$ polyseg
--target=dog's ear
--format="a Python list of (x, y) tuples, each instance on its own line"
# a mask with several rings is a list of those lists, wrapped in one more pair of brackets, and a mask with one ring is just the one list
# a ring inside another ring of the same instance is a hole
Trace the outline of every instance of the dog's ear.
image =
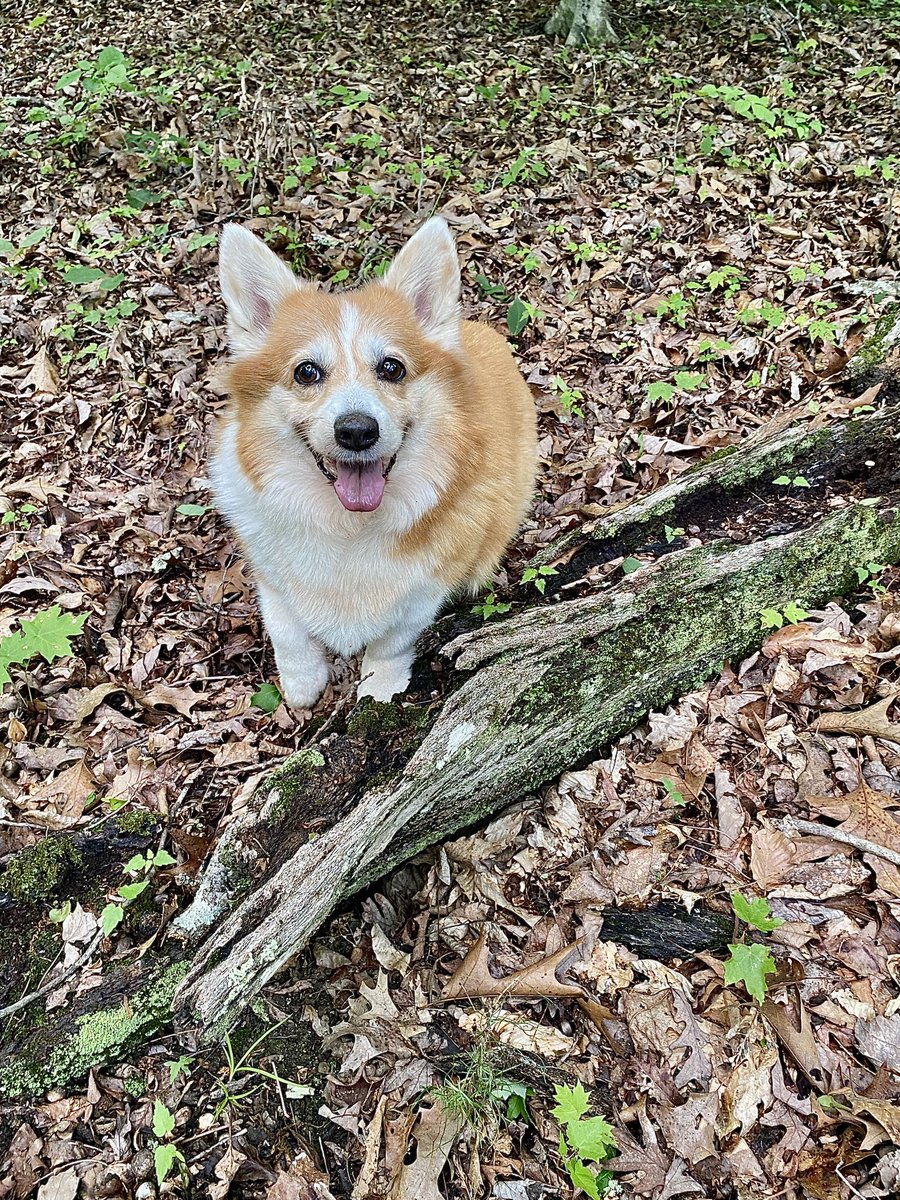
[(220, 288), (227, 307), (227, 329), (230, 349), (237, 355), (251, 353), (262, 347), (278, 305), (289, 295), (305, 286), (285, 263), (265, 245), (262, 240), (241, 225), (229, 224), (224, 227), (220, 238), (219, 259)]
[(417, 319), (427, 336), (449, 348), (458, 347), (460, 337), (460, 320), (459, 307), (461, 283), (458, 257), (454, 241), (447, 224), (442, 218), (433, 217), (408, 241), (391, 264), (383, 278), (384, 285), (402, 294), (412, 305)]

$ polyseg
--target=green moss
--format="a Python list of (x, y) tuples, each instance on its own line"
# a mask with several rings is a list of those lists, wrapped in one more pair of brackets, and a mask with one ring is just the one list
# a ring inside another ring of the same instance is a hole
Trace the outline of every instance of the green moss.
[(74, 1030), (68, 1032), (55, 1030), (51, 1039), (48, 1030), (38, 1031), (25, 1048), (12, 1056), (13, 1061), (0, 1068), (0, 1094), (10, 1097), (34, 1095), (84, 1076), (90, 1069), (119, 1059), (131, 1048), (140, 1045), (170, 1021), (172, 1000), (177, 986), (187, 973), (189, 962), (171, 963), (128, 998), (129, 1002), (76, 1017)]
[(115, 823), (122, 833), (140, 836), (148, 835), (157, 828), (157, 817), (147, 809), (138, 807), (117, 813), (114, 817)]
[(347, 733), (351, 736), (365, 736), (376, 733), (387, 733), (421, 727), (428, 719), (427, 710), (419, 707), (390, 702), (380, 702), (366, 696), (358, 705), (347, 723)]
[(147, 1091), (147, 1086), (145, 1081), (140, 1075), (131, 1075), (124, 1080), (123, 1085), (124, 1091), (129, 1095), (135, 1098), (139, 1098), (145, 1095)]
[(65, 875), (82, 864), (83, 858), (69, 834), (55, 835), (44, 836), (40, 842), (19, 852), (0, 875), (0, 891), (4, 891), (22, 903), (36, 903), (54, 894)]
[(316, 748), (307, 748), (289, 756), (281, 766), (272, 771), (266, 785), (277, 797), (270, 807), (268, 817), (270, 825), (278, 825), (294, 805), (313, 773), (325, 766), (325, 758)]
[(892, 348), (898, 344), (897, 336), (888, 343), (888, 338), (897, 328), (900, 318), (900, 302), (889, 306), (876, 323), (872, 334), (854, 356), (850, 366), (850, 372), (855, 376), (861, 375), (882, 365), (888, 357)]

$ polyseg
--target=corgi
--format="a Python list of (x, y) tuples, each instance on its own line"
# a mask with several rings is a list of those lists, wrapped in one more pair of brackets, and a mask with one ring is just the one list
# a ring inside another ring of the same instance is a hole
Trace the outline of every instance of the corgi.
[(273, 646), (284, 698), (292, 708), (310, 708), (329, 681), (328, 651), (348, 657), (365, 650), (357, 696), (386, 700), (407, 690), (418, 637), (452, 596), (488, 582), (530, 506), (536, 471), (537, 443), (535, 405), (504, 338), (490, 327), (460, 319), (460, 271), (454, 240), (444, 219), (432, 218), (406, 243), (380, 280), (345, 294), (327, 293), (301, 280), (258, 237), (238, 224), (226, 225), (220, 241), (220, 282), (227, 313), (229, 407), (217, 430), (210, 473), (214, 496), (252, 568), (263, 622)]

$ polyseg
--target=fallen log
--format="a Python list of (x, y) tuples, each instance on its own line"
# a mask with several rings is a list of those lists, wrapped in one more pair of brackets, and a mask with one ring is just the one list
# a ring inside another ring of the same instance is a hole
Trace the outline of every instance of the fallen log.
[[(416, 690), (407, 704), (366, 704), (353, 713), (344, 732), (326, 737), (284, 765), (260, 792), (255, 806), (223, 837), (191, 908), (175, 923), (180, 935), (197, 943), (190, 970), (175, 995), (175, 1014), (180, 1028), (207, 1036), (227, 1029), (250, 998), (300, 950), (340, 902), (418, 851), (483, 819), (630, 729), (649, 711), (690, 690), (762, 641), (761, 611), (796, 602), (812, 608), (852, 588), (860, 564), (900, 561), (900, 466), (896, 454), (900, 409), (890, 402), (869, 416), (831, 421), (796, 417), (689, 472), (651, 496), (624, 507), (563, 547), (565, 562), (554, 582), (582, 581), (589, 593), (570, 600), (553, 600), (431, 644), (419, 671)], [(593, 587), (592, 571), (624, 555), (644, 555), (642, 567), (611, 585)]]

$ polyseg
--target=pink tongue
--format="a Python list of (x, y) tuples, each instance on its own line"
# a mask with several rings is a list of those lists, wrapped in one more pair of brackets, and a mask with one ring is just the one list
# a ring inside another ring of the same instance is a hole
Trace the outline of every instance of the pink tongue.
[(378, 508), (382, 500), (385, 488), (385, 481), (380, 458), (360, 465), (338, 462), (336, 466), (337, 477), (334, 486), (337, 495), (344, 508), (351, 511), (372, 511)]

